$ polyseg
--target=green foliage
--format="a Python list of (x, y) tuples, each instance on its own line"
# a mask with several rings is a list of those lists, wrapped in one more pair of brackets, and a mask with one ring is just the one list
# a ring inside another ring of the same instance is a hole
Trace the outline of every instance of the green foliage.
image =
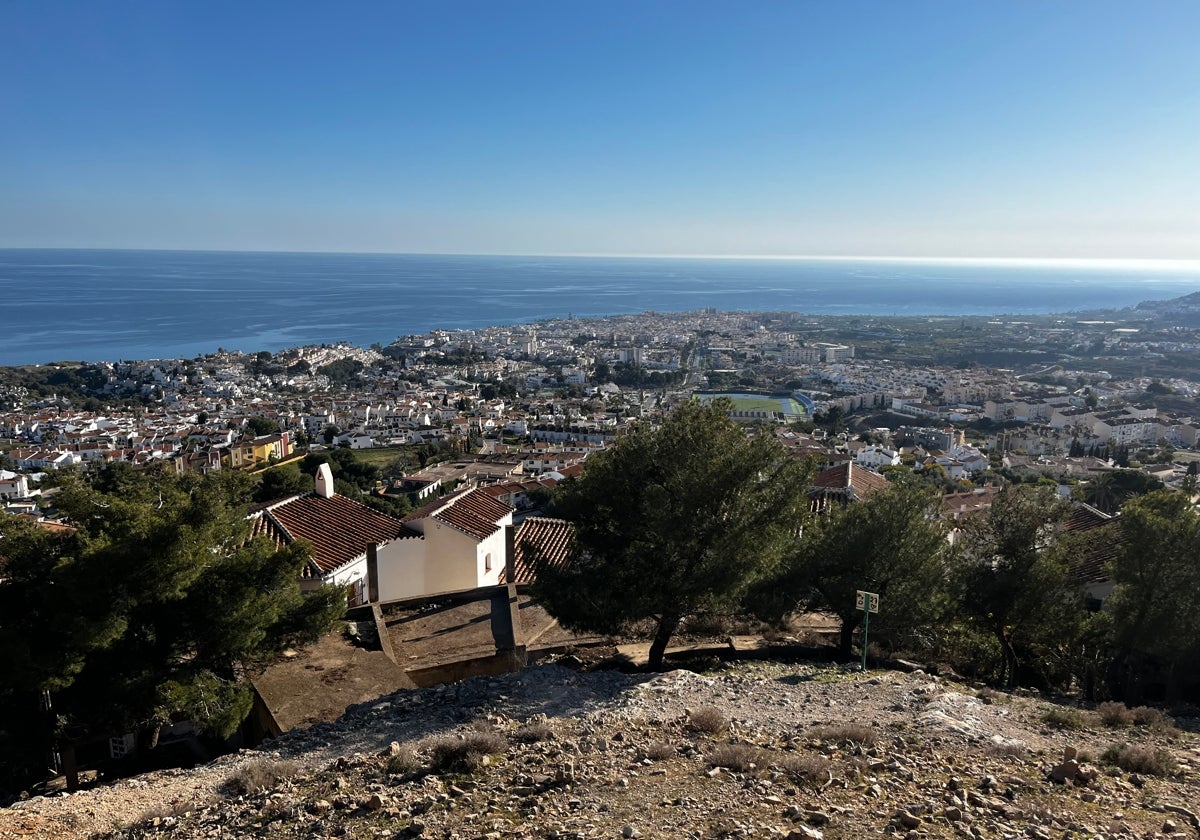
[(963, 613), (977, 628), (994, 636), (1004, 657), (998, 677), (1010, 687), (1016, 683), (1018, 663), (1021, 659), (1045, 674), (1049, 654), (1066, 646), (1078, 635), (1084, 615), (1080, 593), (1067, 574), (1071, 540), (1058, 529), (1069, 508), (1048, 488), (1021, 485), (1008, 487), (996, 497), (988, 516), (968, 520), (957, 543), (956, 573)]
[[(93, 485), (77, 474), (66, 474), (56, 503), (77, 529), (69, 533), (50, 532), (11, 517), (0, 519), (0, 545), (8, 561), (11, 583), (0, 588), (0, 708), (21, 720), (48, 745), (54, 721), (19, 716), (27, 698), (46, 690), (53, 692), (55, 710), (71, 731), (105, 734), (161, 724), (186, 716), (214, 733), (227, 735), (243, 720), (251, 702), (244, 675), (279, 655), (287, 646), (309, 642), (331, 627), (344, 611), (344, 592), (332, 588), (302, 597), (298, 578), (306, 558), (303, 545), (277, 549), (264, 538), (250, 540), (242, 509), (252, 485), (244, 474), (224, 471), (204, 476), (177, 476), (166, 470), (137, 473), (119, 467), (102, 472)], [(15, 761), (41, 759), (36, 755), (17, 755)]]
[(947, 607), (946, 530), (937, 516), (942, 499), (935, 490), (914, 482), (897, 482), (864, 501), (832, 508), (810, 524), (797, 551), (783, 570), (783, 574), (768, 585), (768, 591), (787, 596), (782, 602), (776, 601), (777, 612), (788, 612), (800, 603), (811, 609), (832, 611), (841, 621), (841, 653), (848, 656), (851, 652), (852, 633), (862, 620), (862, 611), (855, 606), (857, 589), (881, 594), (881, 612), (872, 618), (872, 629), (894, 637), (935, 625)]
[(278, 433), (281, 429), (277, 422), (269, 418), (262, 416), (252, 416), (246, 419), (246, 428), (247, 432), (255, 436), (260, 436)]
[(1162, 481), (1140, 470), (1122, 469), (1101, 473), (1085, 483), (1078, 485), (1072, 495), (1106, 513), (1116, 513), (1129, 500), (1163, 488)]
[(266, 502), (281, 499), (292, 495), (306, 492), (314, 488), (314, 478), (310, 475), (306, 475), (294, 464), (289, 464), (271, 469), (261, 474), (259, 486), (254, 493), (254, 500), (258, 502)]
[(358, 382), (358, 375), (365, 365), (359, 360), (351, 358), (341, 358), (317, 368), (317, 372), (329, 378), (332, 385), (343, 387), (348, 387), (354, 385)]
[(650, 666), (659, 667), (668, 640), (684, 618), (706, 613), (723, 613), (736, 609), (746, 589), (764, 574), (771, 573), (793, 544), (806, 510), (804, 470), (770, 434), (750, 434), (728, 419), (724, 402), (718, 400), (707, 406), (695, 401), (679, 406), (657, 430), (644, 426), (618, 440), (615, 446), (588, 459), (582, 476), (558, 488), (554, 510), (575, 524), (577, 557), (566, 570), (537, 562), (537, 596), (566, 627), (597, 632), (621, 632), (648, 618), (656, 624)]
[[(1114, 625), (1114, 640), (1128, 666), (1139, 657), (1156, 657), (1170, 666), (1181, 666), (1187, 656), (1200, 648), (1200, 616), (1195, 608), (1196, 595), (1200, 590), (1200, 517), (1183, 494), (1161, 491), (1146, 495), (1127, 504), (1118, 521), (1120, 536), (1111, 569), (1114, 590), (1108, 604)], [(1125, 691), (1127, 699), (1138, 694), (1135, 669), (1127, 667)]]

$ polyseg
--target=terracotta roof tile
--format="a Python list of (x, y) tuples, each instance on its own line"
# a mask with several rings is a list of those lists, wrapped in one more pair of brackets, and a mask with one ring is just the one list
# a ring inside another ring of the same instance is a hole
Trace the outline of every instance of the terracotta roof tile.
[(857, 468), (848, 462), (822, 471), (814, 479), (809, 491), (809, 495), (843, 495), (848, 499), (863, 500), (873, 493), (888, 487), (887, 479), (862, 467)]
[(453, 500), (453, 503), (434, 513), (432, 517), (479, 540), (483, 540), (500, 530), (501, 526), (500, 522), (512, 512), (512, 508), (484, 491), (475, 490)]
[[(514, 541), (514, 584), (530, 583), (534, 578), (533, 557), (539, 556), (554, 566), (560, 568), (568, 563), (573, 550), (574, 526), (565, 520), (545, 517), (529, 517), (522, 522), (517, 531)], [(502, 573), (500, 583), (508, 583), (506, 573)]]
[(343, 566), (363, 554), (370, 543), (382, 543), (401, 538), (421, 538), (420, 534), (400, 521), (375, 511), (348, 498), (337, 495), (327, 498), (313, 494), (306, 494), (272, 506), (260, 512), (252, 521), (252, 536), (265, 535), (280, 546), (302, 538), (313, 546), (313, 553), (305, 577), (319, 577)]

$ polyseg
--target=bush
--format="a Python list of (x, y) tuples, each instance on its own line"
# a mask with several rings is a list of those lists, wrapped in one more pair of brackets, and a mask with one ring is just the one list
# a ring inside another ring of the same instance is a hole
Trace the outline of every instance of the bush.
[(413, 748), (404, 744), (397, 752), (388, 756), (386, 764), (386, 772), (391, 775), (406, 775), (416, 771), (421, 767), (420, 762)]
[(842, 723), (814, 727), (809, 733), (810, 737), (823, 741), (830, 741), (839, 743), (848, 741), (861, 746), (869, 746), (874, 744), (876, 739), (874, 730), (869, 726), (861, 724)]
[(508, 746), (506, 739), (497, 732), (472, 731), (460, 736), (444, 736), (435, 738), (429, 746), (431, 767), (438, 772), (453, 771), (472, 772), (482, 766), (485, 756), (504, 753)]
[(524, 743), (536, 743), (555, 739), (555, 733), (551, 725), (544, 721), (534, 721), (526, 724), (518, 729), (514, 734), (514, 738), (518, 741)]
[(288, 760), (275, 760), (263, 758), (253, 760), (244, 765), (229, 778), (228, 784), (235, 792), (244, 795), (258, 791), (273, 788), (276, 784), (297, 774), (300, 768), (296, 762)]
[(1134, 724), (1141, 726), (1146, 726), (1153, 730), (1169, 733), (1176, 733), (1175, 721), (1168, 715), (1158, 709), (1145, 706), (1140, 706), (1131, 710), (1131, 716)]
[(1084, 728), (1085, 722), (1083, 717), (1079, 710), (1057, 707), (1049, 710), (1042, 715), (1042, 721), (1051, 726), (1062, 729), (1070, 729), (1075, 730)]
[(787, 753), (772, 761), (772, 765), (776, 767), (794, 780), (816, 784), (825, 784), (832, 780), (832, 762), (821, 757), (792, 753)]
[(1126, 707), (1123, 703), (1110, 701), (1102, 703), (1097, 707), (1097, 714), (1104, 725), (1111, 727), (1125, 727), (1131, 725), (1134, 721), (1135, 717), (1132, 711)]
[(762, 751), (755, 747), (745, 744), (722, 744), (714, 748), (708, 755), (708, 764), (712, 767), (721, 767), (738, 772), (746, 772), (756, 766), (764, 763)]
[(676, 749), (667, 743), (657, 742), (649, 745), (646, 750), (646, 757), (655, 760), (666, 760), (675, 757), (677, 753)]
[(690, 712), (688, 724), (693, 730), (708, 734), (715, 734), (725, 731), (728, 726), (728, 721), (720, 710), (712, 706), (702, 706)]
[(1172, 775), (1176, 769), (1175, 760), (1166, 749), (1122, 743), (1110, 746), (1101, 756), (1101, 760), (1106, 764), (1118, 767), (1129, 772), (1142, 773), (1149, 775), (1165, 776)]

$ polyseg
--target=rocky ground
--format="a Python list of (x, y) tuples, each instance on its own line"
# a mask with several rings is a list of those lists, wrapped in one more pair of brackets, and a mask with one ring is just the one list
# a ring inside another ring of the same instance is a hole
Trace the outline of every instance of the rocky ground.
[(1073, 709), (1031, 696), (997, 693), (922, 674), (882, 671), (860, 674), (836, 666), (757, 662), (655, 675), (576, 671), (553, 664), (431, 689), (403, 692), (351, 710), (339, 721), (292, 733), (271, 744), (272, 752), (244, 752), (195, 770), (153, 774), (83, 793), (27, 800), (0, 812), (0, 837), (224, 838), (261, 837), (431, 838), (750, 837), (814, 840), (884, 833), (912, 840), (941, 837), (1052, 839), (1200, 837), (1200, 720), (1178, 720), (1179, 727), (1105, 726), (1095, 712)]

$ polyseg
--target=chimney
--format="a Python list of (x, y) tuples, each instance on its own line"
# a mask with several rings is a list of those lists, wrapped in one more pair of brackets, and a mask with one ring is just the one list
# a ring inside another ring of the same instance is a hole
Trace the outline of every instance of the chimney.
[(322, 463), (318, 468), (315, 479), (315, 491), (317, 495), (323, 498), (331, 498), (334, 494), (334, 483), (331, 469), (328, 463)]

